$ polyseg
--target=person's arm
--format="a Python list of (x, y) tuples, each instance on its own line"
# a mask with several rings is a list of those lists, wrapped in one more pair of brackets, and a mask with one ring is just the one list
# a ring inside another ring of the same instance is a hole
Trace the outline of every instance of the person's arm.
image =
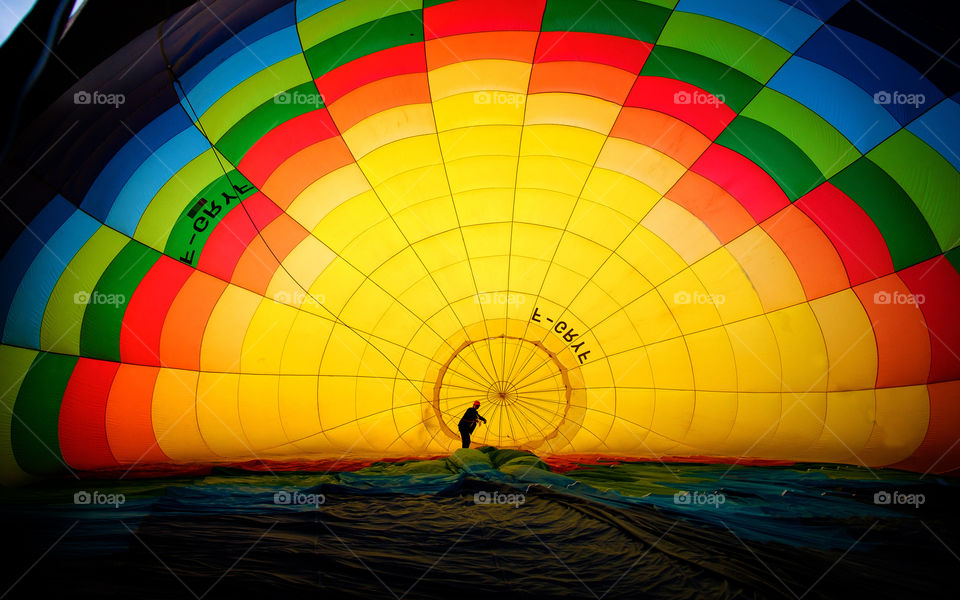
[(485, 424), (487, 423), (486, 419), (478, 414), (478, 418)]

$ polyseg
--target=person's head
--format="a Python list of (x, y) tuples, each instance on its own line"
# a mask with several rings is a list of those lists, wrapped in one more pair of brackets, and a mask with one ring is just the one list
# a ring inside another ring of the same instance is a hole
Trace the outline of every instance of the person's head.
[(480, 401), (474, 401), (473, 406), (475, 408), (479, 408), (481, 404)]

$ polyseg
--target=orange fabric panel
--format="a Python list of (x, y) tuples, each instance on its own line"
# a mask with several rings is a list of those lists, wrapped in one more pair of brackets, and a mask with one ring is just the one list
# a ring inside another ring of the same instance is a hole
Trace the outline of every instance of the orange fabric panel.
[(667, 193), (665, 197), (681, 206), (704, 222), (724, 245), (728, 242), (753, 227), (755, 223), (752, 217), (735, 198), (718, 185), (706, 178), (692, 171), (687, 171)]
[(612, 66), (594, 63), (577, 61), (557, 61), (534, 64), (528, 93), (559, 92), (568, 92), (588, 95), (607, 100), (622, 106), (636, 78), (634, 74)]
[(261, 191), (282, 209), (286, 210), (296, 197), (310, 185), (325, 175), (354, 161), (353, 156), (341, 137), (336, 136), (311, 145), (290, 157), (274, 171), (263, 186)]
[(122, 364), (116, 374), (108, 397), (105, 416), (107, 439), (112, 453), (118, 462), (123, 465), (169, 462), (169, 459), (158, 444), (153, 427), (151, 412), (155, 383), (159, 371), (158, 367)]
[(924, 316), (917, 304), (906, 301), (911, 297), (910, 290), (896, 273), (853, 287), (874, 326), (874, 332), (878, 348), (878, 375), (876, 384), (877, 388), (908, 385), (927, 381), (931, 359), (930, 340)]
[(930, 417), (928, 429), (924, 440), (909, 458), (891, 466), (897, 468), (926, 472), (943, 473), (960, 469), (960, 446), (956, 434), (960, 426), (960, 381), (950, 381), (927, 385), (930, 401)]
[(465, 61), (483, 59), (499, 59), (512, 60), (529, 63), (533, 60), (539, 32), (527, 31), (504, 31), (463, 34), (425, 41), (428, 69), (432, 70), (444, 66)]
[(759, 224), (775, 241), (790, 261), (800, 280), (808, 300), (818, 298), (846, 289), (850, 286), (842, 260), (833, 244), (816, 223), (794, 205), (790, 205)]
[(241, 257), (233, 274), (232, 283), (261, 295), (265, 294), (269, 284), (284, 259), (309, 233), (286, 214), (282, 214), (264, 228), (261, 232), (249, 245)]
[(330, 105), (328, 109), (338, 128), (342, 132), (348, 130), (365, 118), (391, 108), (412, 104), (425, 104), (431, 101), (426, 73), (413, 73), (389, 77), (364, 85), (349, 92)]
[(212, 311), (228, 283), (196, 270), (187, 280), (178, 295), (174, 300), (163, 324), (160, 342), (160, 362), (162, 366), (191, 370), (199, 370), (200, 350), (204, 329)]
[(611, 132), (611, 136), (630, 140), (653, 148), (677, 161), (685, 166), (690, 167), (712, 142), (708, 138), (693, 127), (674, 117), (653, 110), (631, 107), (624, 107)]

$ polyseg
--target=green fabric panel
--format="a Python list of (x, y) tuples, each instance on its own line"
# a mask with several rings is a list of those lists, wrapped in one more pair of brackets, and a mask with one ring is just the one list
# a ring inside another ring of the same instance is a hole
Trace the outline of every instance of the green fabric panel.
[(644, 76), (656, 76), (674, 79), (692, 84), (720, 98), (736, 112), (740, 112), (762, 87), (758, 82), (737, 70), (709, 58), (680, 49), (657, 45), (653, 49), (641, 72)]
[(883, 236), (888, 247), (896, 270), (904, 269), (940, 254), (940, 248), (928, 224), (907, 194), (888, 174), (866, 157), (862, 157), (828, 181), (849, 196), (868, 214)]
[(173, 258), (191, 266), (196, 266), (203, 248), (211, 233), (224, 217), (238, 206), (241, 201), (256, 192), (256, 188), (238, 171), (233, 170), (215, 180), (197, 194), (184, 208), (170, 233), (164, 253)]
[(129, 238), (106, 226), (101, 226), (71, 260), (58, 281), (45, 308), (41, 326), (41, 348), (47, 351), (76, 355), (80, 352), (81, 326), (85, 311), (91, 305), (104, 299), (92, 293), (97, 282), (111, 262), (128, 242)]
[(933, 232), (942, 251), (951, 250), (960, 244), (960, 173), (944, 158), (907, 129), (902, 129), (866, 154), (869, 158), (889, 174), (907, 193), (920, 210)]
[(765, 87), (740, 114), (767, 125), (784, 135), (800, 148), (813, 162), (824, 176), (828, 178), (840, 171), (861, 156), (858, 150), (838, 131), (820, 116), (801, 104), (779, 92)]
[(542, 23), (542, 31), (572, 31), (598, 33), (636, 39), (651, 43), (656, 41), (670, 14), (669, 9), (636, 0), (606, 0), (599, 2), (576, 0), (548, 0)]
[(37, 351), (10, 346), (0, 346), (0, 485), (13, 485), (24, 482), (28, 477), (18, 464), (15, 458), (12, 442), (13, 409), (24, 378), (37, 355)]
[(107, 302), (89, 304), (83, 318), (80, 336), (80, 348), (83, 356), (120, 362), (119, 340), (122, 322), (126, 307), (132, 295), (143, 278), (161, 256), (158, 252), (135, 241), (130, 241), (119, 253), (106, 269), (94, 288), (94, 293), (102, 297), (117, 299), (117, 303)]
[(15, 405), (11, 433), (12, 443), (16, 460), (24, 471), (38, 475), (49, 475), (59, 473), (65, 469), (58, 436), (59, 415), (63, 395), (78, 358), (59, 354), (40, 353), (24, 379)]
[(716, 142), (745, 156), (762, 168), (774, 179), (791, 201), (795, 201), (825, 180), (815, 165), (796, 145), (783, 135), (766, 125), (746, 117), (738, 116), (718, 137)]
[[(308, 50), (320, 43), (355, 28), (401, 13), (419, 11), (422, 7), (422, 0), (347, 0), (331, 6), (299, 23), (298, 29), (303, 49)], [(422, 23), (420, 27), (422, 35)]]
[(765, 84), (792, 54), (769, 40), (750, 31), (724, 21), (684, 12), (673, 12), (670, 17), (657, 43), (663, 45), (686, 50), (707, 57), (734, 68)]
[(265, 102), (245, 116), (229, 130), (216, 144), (217, 149), (234, 165), (238, 164), (249, 149), (262, 137), (272, 129), (302, 114), (323, 107), (323, 101), (312, 80), (279, 94)]
[(305, 51), (306, 59), (314, 79), (325, 74), (334, 69), (353, 60), (382, 50), (416, 42), (424, 42), (423, 27), (421, 17), (422, 11), (418, 10), (389, 16), (357, 27), (337, 35)]

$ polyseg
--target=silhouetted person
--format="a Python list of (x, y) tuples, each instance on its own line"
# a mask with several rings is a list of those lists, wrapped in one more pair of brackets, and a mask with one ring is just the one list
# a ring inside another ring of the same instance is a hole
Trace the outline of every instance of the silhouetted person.
[(480, 406), (480, 401), (475, 401), (472, 407), (467, 409), (463, 416), (458, 423), (458, 428), (461, 435), (462, 443), (462, 448), (470, 448), (470, 436), (480, 421), (486, 424), (486, 419), (479, 414), (478, 410)]

